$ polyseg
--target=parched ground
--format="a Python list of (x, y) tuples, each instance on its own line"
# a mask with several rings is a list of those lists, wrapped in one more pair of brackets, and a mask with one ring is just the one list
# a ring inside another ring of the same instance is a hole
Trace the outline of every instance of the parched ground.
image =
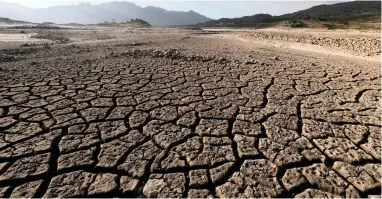
[[(48, 40), (34, 41), (25, 45), (24, 41), (1, 42), (0, 69), (0, 197), (225, 197), (344, 197), (348, 198), (381, 197), (381, 116), (380, 101), (381, 83), (380, 62), (273, 46), (252, 38), (251, 43), (238, 37), (245, 37), (249, 33), (231, 32), (208, 32), (194, 29), (144, 29), (60, 30), (60, 35), (69, 39), (54, 41)], [(55, 36), (58, 32), (46, 31)], [(375, 41), (380, 46), (380, 38)]]

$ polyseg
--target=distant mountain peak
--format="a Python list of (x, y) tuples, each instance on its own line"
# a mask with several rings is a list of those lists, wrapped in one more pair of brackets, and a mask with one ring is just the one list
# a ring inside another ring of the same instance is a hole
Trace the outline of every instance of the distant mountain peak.
[(74, 23), (89, 24), (102, 23), (106, 21), (125, 22), (137, 18), (144, 20), (154, 26), (192, 25), (212, 20), (191, 10), (187, 12), (179, 11), (168, 11), (162, 8), (150, 6), (143, 8), (133, 3), (124, 1), (112, 1), (94, 5), (85, 1), (75, 5), (69, 5), (49, 7), (50, 8), (35, 9), (24, 7), (18, 4), (9, 4), (0, 0), (0, 17), (5, 17), (17, 20), (36, 22), (43, 22), (47, 21), (57, 23)]
[(84, 2), (79, 2), (78, 5), (93, 5), (91, 3), (87, 1), (82, 1)]
[(81, 2), (77, 4), (77, 6), (88, 7), (92, 7), (93, 5), (89, 2)]

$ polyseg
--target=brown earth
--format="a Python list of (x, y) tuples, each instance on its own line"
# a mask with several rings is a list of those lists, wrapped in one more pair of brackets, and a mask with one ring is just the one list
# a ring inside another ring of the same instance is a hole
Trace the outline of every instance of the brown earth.
[[(380, 99), (381, 85), (380, 62), (380, 38), (377, 33), (353, 34), (338, 32), (311, 32), (285, 33), (281, 31), (208, 31), (173, 28), (129, 28), (123, 29), (91, 27), (77, 29), (43, 30), (25, 30), (26, 35), (43, 35), (27, 40), (13, 34), (21, 31), (3, 30), (0, 46), (0, 197), (240, 197), (345, 197), (349, 198), (381, 197), (381, 120)], [(340, 44), (309, 43), (314, 34), (320, 34)], [(350, 43), (374, 47), (363, 50), (348, 48), (347, 38), (356, 38)], [(301, 46), (296, 38), (311, 46)]]

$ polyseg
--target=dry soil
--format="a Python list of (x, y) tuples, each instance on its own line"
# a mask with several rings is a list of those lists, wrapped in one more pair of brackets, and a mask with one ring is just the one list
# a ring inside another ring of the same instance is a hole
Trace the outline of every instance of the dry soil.
[(23, 36), (18, 29), (2, 29), (0, 38), (0, 197), (229, 197), (344, 197), (348, 198), (381, 197), (381, 119), (380, 98), (381, 86), (380, 59), (380, 35), (374, 32), (361, 33), (315, 30), (244, 30), (236, 31), (196, 30), (180, 28), (106, 28), (92, 27), (72, 28), (66, 29), (40, 30), (26, 29)]

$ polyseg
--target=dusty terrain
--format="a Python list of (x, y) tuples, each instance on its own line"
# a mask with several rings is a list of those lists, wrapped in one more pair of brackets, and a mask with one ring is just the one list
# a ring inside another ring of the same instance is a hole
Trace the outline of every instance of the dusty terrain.
[[(381, 121), (380, 98), (381, 86), (379, 33), (304, 32), (276, 31), (208, 31), (174, 28), (144, 28), (126, 29), (83, 27), (84, 28), (41, 30), (26, 29), (22, 38), (19, 29), (2, 29), (0, 36), (0, 180), (0, 197), (298, 197), (345, 197), (350, 198), (381, 197)], [(317, 37), (327, 38), (322, 42)], [(365, 51), (359, 48), (367, 45)]]

